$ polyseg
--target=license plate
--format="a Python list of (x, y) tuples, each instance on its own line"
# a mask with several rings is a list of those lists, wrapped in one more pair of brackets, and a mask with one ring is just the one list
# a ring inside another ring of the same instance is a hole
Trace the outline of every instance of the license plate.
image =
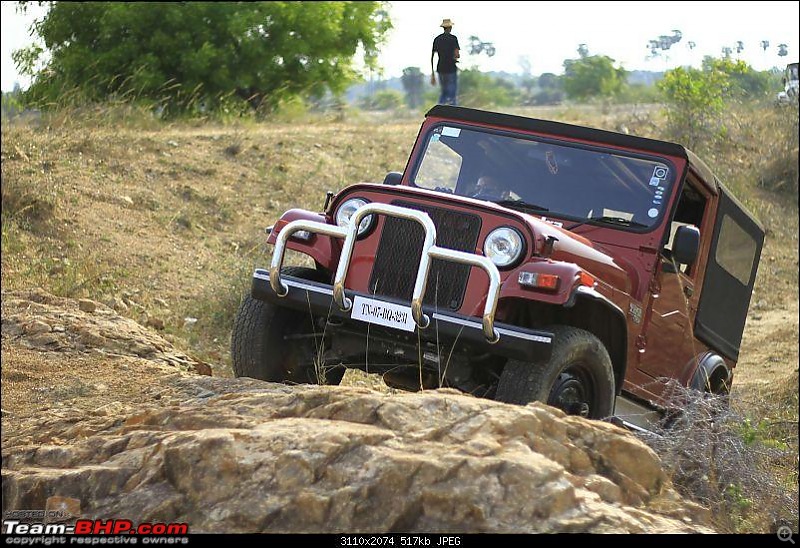
[(410, 306), (405, 306), (360, 296), (355, 296), (353, 301), (351, 318), (357, 320), (398, 329), (409, 332), (413, 332), (416, 326), (412, 314)]

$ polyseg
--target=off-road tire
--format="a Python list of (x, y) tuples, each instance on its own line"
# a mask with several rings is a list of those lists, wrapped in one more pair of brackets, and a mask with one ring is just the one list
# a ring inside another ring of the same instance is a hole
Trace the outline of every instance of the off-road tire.
[[(236, 377), (246, 377), (275, 382), (308, 383), (316, 384), (321, 382), (320, 376), (324, 376), (324, 384), (339, 384), (344, 374), (344, 368), (338, 367), (318, 372), (314, 366), (298, 364), (295, 360), (299, 349), (302, 344), (315, 345), (312, 338), (288, 341), (283, 338), (287, 335), (301, 330), (310, 332), (312, 319), (308, 312), (303, 312), (278, 306), (254, 298), (248, 293), (243, 299), (236, 314), (231, 339), (231, 351), (233, 370)], [(296, 267), (284, 267), (282, 274), (314, 281), (329, 282), (319, 271), (310, 268)]]
[[(559, 407), (571, 414), (579, 414), (596, 420), (612, 416), (615, 399), (615, 381), (612, 363), (606, 348), (599, 339), (588, 331), (568, 326), (556, 326), (546, 329), (554, 334), (552, 353), (550, 360), (536, 363), (508, 360), (499, 380), (495, 400), (523, 405), (533, 401), (538, 401)], [(576, 386), (580, 393), (576, 400), (586, 400), (587, 408), (574, 403), (567, 404), (564, 400), (575, 394)]]

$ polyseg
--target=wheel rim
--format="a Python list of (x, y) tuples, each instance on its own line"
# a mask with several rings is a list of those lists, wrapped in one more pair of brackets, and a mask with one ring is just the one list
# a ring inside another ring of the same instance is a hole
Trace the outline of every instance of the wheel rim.
[(548, 404), (559, 408), (568, 414), (586, 417), (590, 417), (593, 410), (594, 394), (594, 386), (591, 376), (582, 365), (571, 365), (559, 374), (549, 395)]

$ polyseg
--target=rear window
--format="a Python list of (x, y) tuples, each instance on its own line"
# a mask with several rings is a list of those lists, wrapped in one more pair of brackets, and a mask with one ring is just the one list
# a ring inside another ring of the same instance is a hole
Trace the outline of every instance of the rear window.
[(726, 214), (723, 218), (717, 245), (715, 259), (718, 265), (744, 285), (749, 285), (754, 262), (757, 245), (755, 240), (737, 223)]

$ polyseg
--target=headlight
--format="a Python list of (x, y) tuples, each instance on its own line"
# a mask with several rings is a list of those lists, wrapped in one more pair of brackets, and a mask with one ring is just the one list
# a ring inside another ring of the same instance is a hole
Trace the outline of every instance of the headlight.
[[(343, 227), (347, 226), (356, 210), (362, 206), (367, 204), (366, 200), (358, 198), (351, 198), (353, 199), (346, 200), (338, 209), (335, 216), (335, 219), (338, 226)], [(362, 219), (358, 228), (358, 235), (361, 236), (369, 230), (374, 220), (374, 215), (369, 215)]]
[(484, 253), (497, 267), (502, 268), (510, 266), (520, 258), (524, 248), (524, 238), (517, 230), (509, 227), (503, 227), (493, 230), (487, 237), (484, 246)]

